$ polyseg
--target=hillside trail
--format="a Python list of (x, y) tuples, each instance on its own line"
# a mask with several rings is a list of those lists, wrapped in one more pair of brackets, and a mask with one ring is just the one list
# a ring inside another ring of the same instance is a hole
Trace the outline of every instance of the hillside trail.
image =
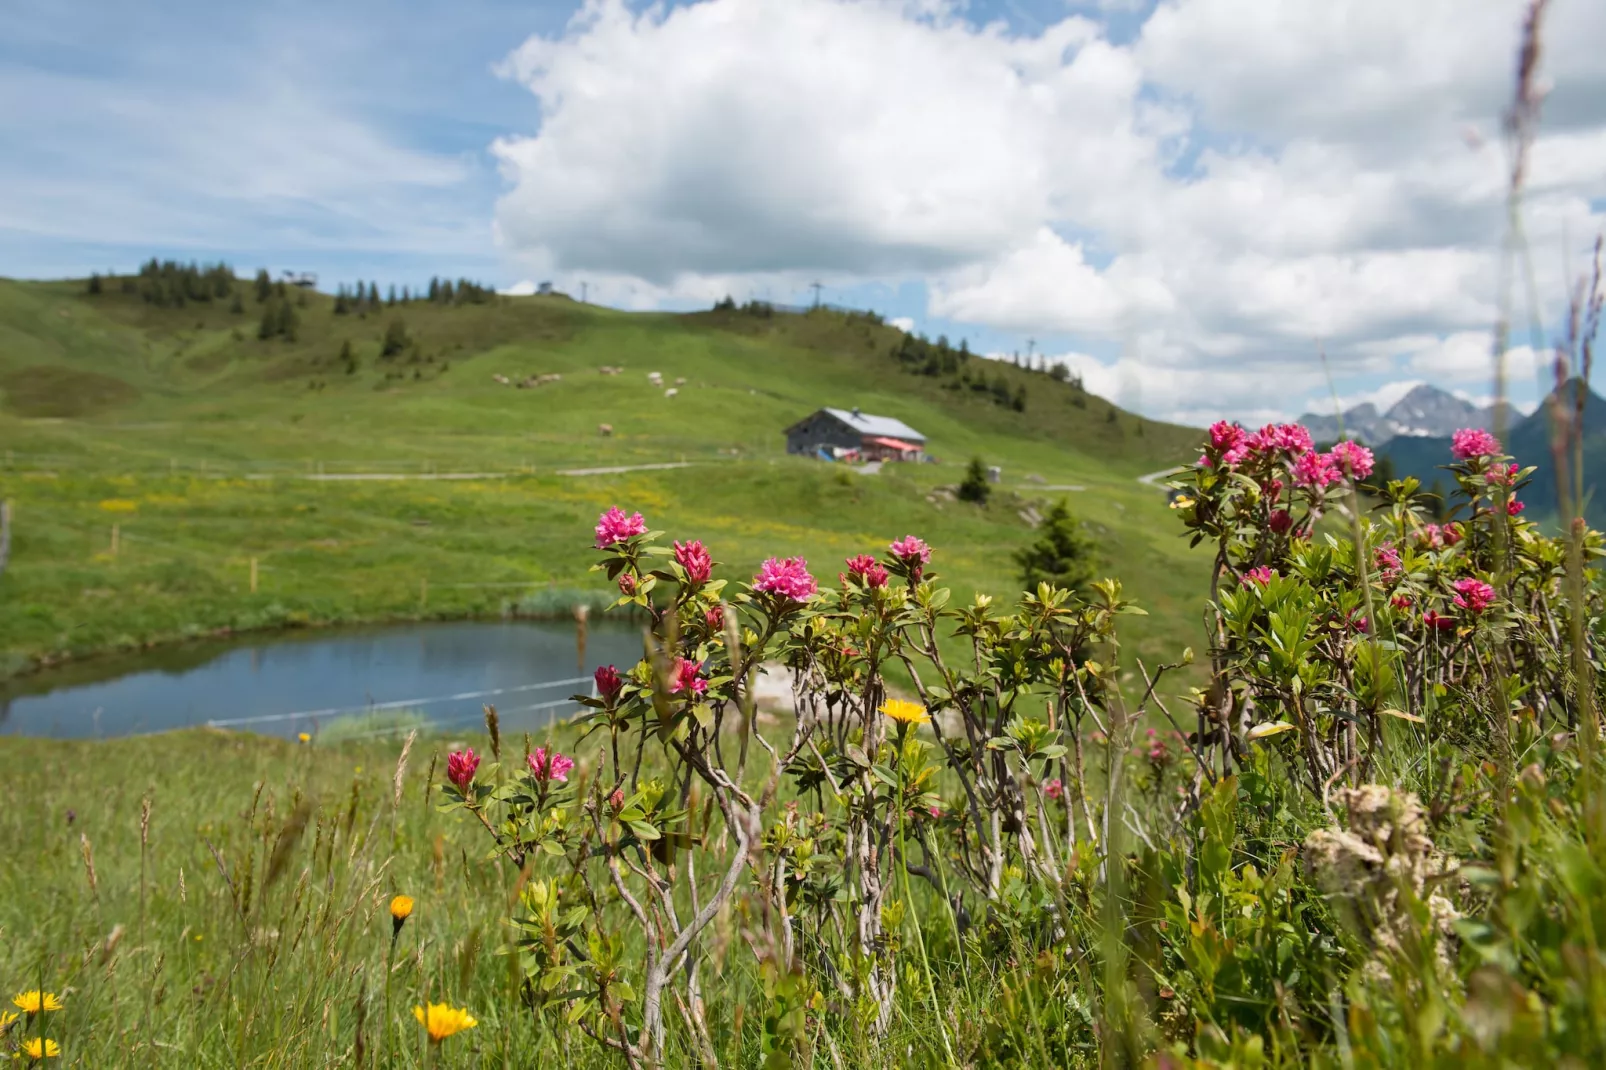
[[(352, 481), (449, 480), (471, 480), (505, 478), (532, 474), (530, 469), (495, 472), (362, 473), (299, 473), (287, 477), (306, 480), (331, 482)], [(573, 477), (619, 474), (640, 471), (690, 468), (694, 462), (667, 462), (659, 463), (556, 470), (556, 474)], [(274, 473), (248, 473), (246, 479), (264, 480), (284, 477)]]
[(1142, 484), (1159, 489), (1158, 485), (1161, 480), (1188, 470), (1187, 466), (1174, 466), (1169, 468), (1137, 477), (1137, 481)]

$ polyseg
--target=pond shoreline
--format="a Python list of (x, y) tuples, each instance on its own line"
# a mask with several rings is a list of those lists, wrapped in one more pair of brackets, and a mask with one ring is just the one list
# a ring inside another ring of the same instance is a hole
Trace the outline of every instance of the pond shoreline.
[(502, 617), (439, 619), (236, 632), (188, 643), (161, 644), (61, 662), (46, 670), (0, 683), (0, 735), (115, 737), (188, 726), (244, 727), (271, 735), (376, 729), (378, 722), (406, 718), (443, 724), (480, 718), (485, 702), (499, 706), (505, 724), (521, 722), (532, 729), (571, 704), (573, 694), (591, 690), (591, 670), (598, 664), (623, 664), (641, 656), (640, 634), (626, 622)]
[[(433, 623), (519, 621), (542, 622), (573, 621), (574, 613), (551, 609), (520, 611), (511, 604), (499, 613), (480, 613), (446, 610), (436, 613), (382, 613), (371, 616), (358, 615), (327, 619), (292, 620), (255, 627), (223, 626), (206, 631), (165, 634), (132, 644), (97, 647), (84, 652), (57, 655), (30, 655), (22, 657), (15, 668), (0, 662), (0, 687), (13, 684), (44, 672), (75, 666), (90, 665), (103, 659), (235, 639), (264, 638), (298, 632), (395, 625)], [(634, 619), (640, 614), (622, 612), (609, 615), (609, 620), (625, 621)], [(585, 602), (590, 608), (592, 622), (600, 618), (598, 608), (593, 602)]]

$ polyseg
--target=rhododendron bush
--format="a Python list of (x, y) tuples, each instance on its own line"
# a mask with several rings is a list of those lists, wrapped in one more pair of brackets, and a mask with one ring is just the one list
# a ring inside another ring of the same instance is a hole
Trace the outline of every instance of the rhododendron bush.
[[(1512, 508), (1530, 477), (1487, 432), (1459, 434), (1447, 465), (1460, 491), (1448, 520), (1430, 523), (1415, 480), (1393, 481), (1374, 499), (1356, 490), (1374, 467), (1370, 451), (1348, 442), (1320, 452), (1302, 426), (1216, 427), (1171, 501), (1183, 534), (1213, 558), (1209, 590), (1201, 592), (1208, 665), (1184, 651), (1160, 665), (1123, 653), (1118, 622), (1137, 608), (1109, 578), (1081, 596), (1043, 584), (1007, 607), (982, 594), (960, 604), (941, 583), (942, 550), (909, 533), (827, 565), (778, 554), (739, 579), (721, 574), (715, 547), (650, 530), (641, 515), (612, 507), (596, 523), (597, 567), (645, 620), (643, 658), (633, 666), (599, 666), (572, 754), (548, 743), (504, 764), (495, 729), (487, 762), (466, 751), (449, 762), (444, 806), (469, 813), (516, 882), (517, 967), (528, 1012), (572, 1023), (631, 1066), (718, 1061), (710, 990), (734, 955), (764, 980), (764, 1050), (792, 1058), (855, 1036), (860, 1064), (895, 1062), (885, 1044), (901, 1007), (925, 1015), (943, 1059), (974, 1064), (993, 1033), (956, 1010), (961, 977), (1017, 1010), (1029, 992), (1048, 1023), (1024, 1063), (1064, 1065), (1164, 1051), (1224, 1066), (1251, 1043), (1299, 1052), (1333, 1043), (1333, 1006), (1365, 1010), (1347, 1044), (1381, 1052), (1404, 992), (1459, 1006), (1466, 993), (1457, 955), (1501, 942), (1500, 927), (1470, 928), (1489, 892), (1439, 888), (1454, 850), (1477, 853), (1522, 784), (1571, 783), (1580, 767), (1576, 734), (1592, 714), (1563, 641), (1574, 606), (1562, 595), (1570, 538), (1585, 557), (1599, 555), (1599, 537), (1580, 528), (1556, 539)], [(755, 702), (761, 675), (785, 680), (795, 715), (764, 715)]]

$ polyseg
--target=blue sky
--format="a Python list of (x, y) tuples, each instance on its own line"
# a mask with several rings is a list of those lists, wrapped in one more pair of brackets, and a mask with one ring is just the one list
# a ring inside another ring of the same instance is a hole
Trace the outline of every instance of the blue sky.
[[(437, 273), (508, 286), (549, 278), (621, 307), (698, 308), (722, 292), (803, 303), (818, 279), (828, 301), (870, 308), (993, 353), (1034, 348), (1075, 366), (1095, 389), (1152, 415), (1180, 420), (1287, 415), (1328, 392), (1317, 354), (1326, 351), (1341, 395), (1387, 399), (1425, 378), (1476, 396), (1487, 391), (1485, 339), (1497, 295), (1499, 128), (1517, 0), (1491, 0), (1474, 19), (1438, 4), (1406, 9), (1382, 0), (1148, 0), (975, 0), (707, 0), (649, 8), (621, 0), (398, 2), (128, 5), (92, 0), (8, 0), (0, 23), (0, 275), (53, 277), (129, 267), (152, 255), (317, 272), (326, 285), (359, 278), (415, 286)], [(1598, 61), (1579, 42), (1600, 41), (1606, 22), (1581, 0), (1557, 0), (1550, 138), (1536, 157), (1531, 233), (1544, 292), (1565, 293), (1562, 268), (1602, 223), (1606, 119)], [(1517, 378), (1532, 396), (1536, 361), (1530, 353)]]

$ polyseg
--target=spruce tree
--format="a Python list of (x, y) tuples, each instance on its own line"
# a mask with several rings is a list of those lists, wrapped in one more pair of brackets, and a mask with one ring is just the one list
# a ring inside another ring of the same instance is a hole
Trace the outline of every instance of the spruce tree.
[(985, 505), (990, 495), (990, 487), (987, 480), (987, 468), (981, 457), (974, 457), (969, 464), (965, 478), (958, 487), (957, 494), (961, 500)]
[(258, 271), (255, 277), (254, 285), (256, 298), (259, 304), (266, 303), (272, 293), (272, 283), (268, 271), (264, 268)]
[(278, 326), (278, 334), (288, 341), (295, 341), (299, 324), (299, 317), (292, 303), (288, 301), (283, 301), (279, 303)]
[(278, 331), (280, 322), (277, 302), (271, 301), (264, 305), (258, 331), (258, 339), (265, 340), (272, 338)]
[(88, 280), (87, 293), (91, 295), (98, 295), (102, 293), (102, 280), (99, 273), (92, 273)]
[(1085, 590), (1094, 577), (1096, 544), (1070, 512), (1065, 500), (1061, 499), (1050, 509), (1041, 526), (1039, 538), (1030, 545), (1015, 552), (1013, 556), (1020, 569), (1020, 576), (1026, 591), (1034, 591), (1040, 582), (1047, 582), (1057, 587), (1077, 591)]
[(392, 319), (386, 330), (382, 341), (381, 356), (386, 358), (394, 356), (403, 351), (408, 343), (408, 337), (404, 321), (399, 316)]

